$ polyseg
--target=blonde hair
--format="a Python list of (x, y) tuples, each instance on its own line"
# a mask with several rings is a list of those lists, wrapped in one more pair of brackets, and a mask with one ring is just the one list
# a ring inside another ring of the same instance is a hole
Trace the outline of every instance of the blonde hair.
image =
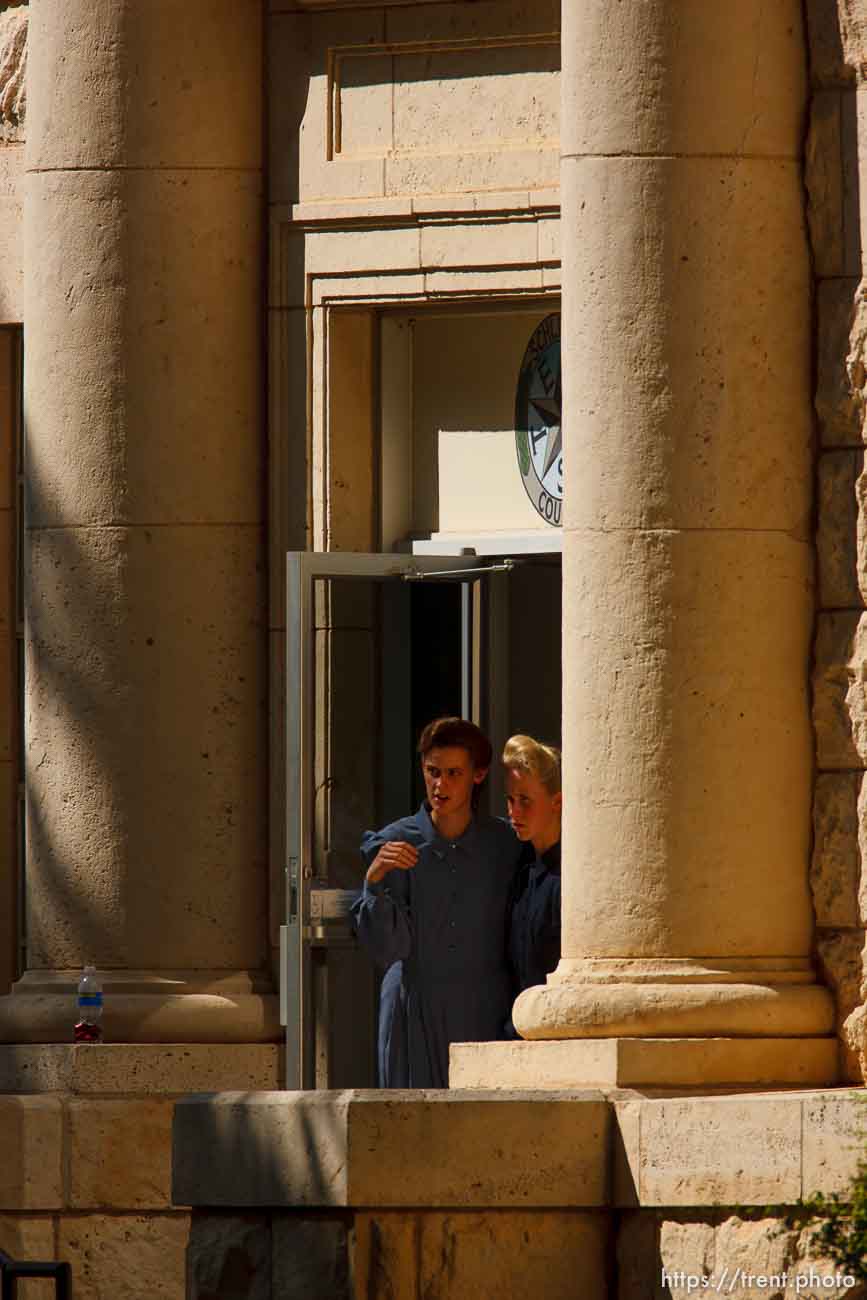
[(519, 734), (509, 738), (505, 745), (502, 756), (502, 764), (508, 769), (516, 769), (537, 778), (550, 795), (561, 793), (561, 753), (558, 748), (544, 744), (526, 735)]

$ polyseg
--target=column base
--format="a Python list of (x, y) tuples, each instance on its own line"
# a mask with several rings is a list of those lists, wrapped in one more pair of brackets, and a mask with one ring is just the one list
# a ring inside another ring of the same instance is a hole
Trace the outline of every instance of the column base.
[[(264, 978), (248, 972), (100, 971), (104, 997), (103, 1027), (105, 1043), (250, 1044), (280, 1042), (279, 1001)], [(10, 995), (0, 998), (0, 1043), (19, 1044), (71, 1043), (76, 1015), (76, 990), (80, 971), (29, 971), (18, 981)]]
[(513, 1009), (513, 1023), (524, 1039), (665, 1038), (778, 1038), (821, 1036), (834, 1032), (835, 1012), (830, 990), (818, 985), (806, 959), (764, 967), (756, 962), (705, 962), (673, 959), (648, 961), (592, 962), (563, 961), (544, 985), (530, 987), (519, 995)]
[(610, 1038), (451, 1044), (449, 1086), (455, 1088), (567, 1090), (628, 1088), (681, 1089), (791, 1087), (804, 1088), (834, 1084), (838, 1076), (838, 1042), (834, 1037), (727, 1038)]

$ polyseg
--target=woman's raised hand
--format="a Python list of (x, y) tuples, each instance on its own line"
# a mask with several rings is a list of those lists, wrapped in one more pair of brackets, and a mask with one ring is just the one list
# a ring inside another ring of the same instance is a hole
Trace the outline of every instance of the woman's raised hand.
[(418, 851), (416, 847), (404, 841), (388, 841), (380, 849), (367, 871), (365, 880), (369, 883), (376, 883), (393, 870), (410, 870), (416, 865), (418, 858)]

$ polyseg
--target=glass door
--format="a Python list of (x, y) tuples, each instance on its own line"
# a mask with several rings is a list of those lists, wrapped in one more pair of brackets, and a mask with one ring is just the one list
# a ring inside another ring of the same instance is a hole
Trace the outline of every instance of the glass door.
[(349, 928), (348, 910), (361, 885), (361, 864), (357, 849), (361, 832), (411, 812), (421, 799), (413, 742), (422, 725), (437, 715), (456, 713), (482, 722), (485, 710), (478, 629), (482, 579), (490, 572), (512, 568), (510, 560), (488, 563), (474, 556), (449, 556), (298, 552), (287, 555), (286, 804), (286, 923), (281, 929), (281, 1019), (286, 1028), (286, 1087), (291, 1088), (374, 1086), (376, 985), (367, 955), (357, 950)]

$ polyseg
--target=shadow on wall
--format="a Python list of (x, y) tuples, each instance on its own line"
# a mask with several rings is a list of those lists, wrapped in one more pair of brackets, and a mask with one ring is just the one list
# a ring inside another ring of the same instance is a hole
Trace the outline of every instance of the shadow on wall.
[[(141, 745), (144, 724), (140, 694), (130, 688), (127, 637), (123, 609), (127, 597), (128, 557), (114, 543), (120, 530), (111, 528), (30, 527), (24, 556), (25, 676), (27, 684), (27, 732), (25, 760), (28, 899), (39, 899), (27, 916), (28, 965), (54, 967), (58, 953), (86, 951), (103, 967), (127, 965), (126, 930), (132, 920), (118, 911), (123, 885), (110, 879), (129, 860), (127, 810), (140, 791), (124, 787), (133, 775), (125, 753), (134, 736)], [(38, 439), (27, 443), (26, 516), (29, 524), (52, 518), (51, 497), (57, 498), (58, 488), (51, 471), (41, 463)], [(74, 816), (83, 786), (88, 793), (88, 817)], [(49, 494), (44, 487), (46, 476), (53, 483)]]
[[(325, 1295), (337, 1300), (350, 1295), (346, 1243), (352, 1220), (351, 1212), (340, 1207), (346, 1198), (346, 1172), (341, 1157), (327, 1169), (320, 1153), (345, 1151), (345, 1107), (340, 1105), (340, 1093), (327, 1094), (309, 1107), (292, 1106), (299, 1127), (291, 1129), (291, 1141), (277, 1151), (263, 1140), (255, 1125), (256, 1107), (244, 1106), (251, 1094), (220, 1094), (218, 1107), (196, 1108), (196, 1151), (208, 1151), (218, 1145), (237, 1172), (238, 1186), (245, 1188), (244, 1204), (261, 1207), (261, 1213), (241, 1213), (218, 1205), (193, 1212), (186, 1263), (188, 1300), (271, 1300), (274, 1274), (274, 1294)], [(305, 1213), (276, 1215), (269, 1207), (286, 1203), (287, 1188), (297, 1188), (298, 1205)], [(174, 1197), (184, 1196), (184, 1170), (177, 1165), (178, 1144), (175, 1140)], [(175, 1130), (187, 1120), (182, 1102), (175, 1110)], [(286, 1290), (277, 1284), (277, 1276), (294, 1281)], [(274, 1105), (286, 1106), (284, 1099), (274, 1093)]]
[(809, 124), (805, 148), (805, 181), (816, 300), (815, 406), (817, 418), (817, 617), (814, 650), (813, 707), (818, 772), (814, 792), (814, 842), (810, 878), (816, 921), (816, 955), (822, 976), (836, 994), (843, 1078), (859, 1082), (867, 1068), (867, 1015), (864, 1004), (867, 874), (861, 869), (867, 824), (867, 614), (867, 480), (864, 473), (864, 421), (867, 398), (867, 313), (862, 276), (861, 213), (862, 172), (855, 78), (867, 55), (867, 21), (848, 0), (818, 0), (805, 6), (808, 25), (811, 89)]
[[(106, 519), (84, 469), (68, 474), (62, 447), (39, 436), (26, 412), (27, 544), (24, 559), (26, 726), (28, 965), (35, 967), (75, 967), (87, 958), (104, 968), (146, 969), (154, 964), (153, 936), (159, 934), (161, 965), (175, 968), (212, 967), (214, 928), (229, 908), (235, 924), (222, 938), (226, 967), (257, 968), (264, 945), (264, 854), (250, 850), (264, 838), (262, 748), (264, 729), (264, 644), (258, 547), (213, 529), (131, 525), (124, 495), (122, 451), (98, 472), (118, 478), (115, 516)], [(174, 868), (196, 862), (210, 872), (207, 889), (199, 871)], [(83, 438), (81, 458), (100, 456)], [(117, 409), (122, 415), (125, 394), (117, 393)], [(213, 565), (210, 585), (201, 578)]]
[(269, 940), (271, 967), (276, 985), (278, 976), (279, 928), (285, 919), (286, 809), (285, 554), (291, 550), (305, 550), (309, 547), (308, 487), (311, 473), (308, 398), (308, 347), (313, 328), (306, 306), (304, 241), (285, 238), (286, 208), (300, 199), (300, 145), (309, 98), (313, 15), (309, 13), (274, 13), (265, 18), (266, 67), (264, 84), (269, 226), (266, 341), (268, 361), (268, 451), (267, 478), (270, 647), (269, 668)]

